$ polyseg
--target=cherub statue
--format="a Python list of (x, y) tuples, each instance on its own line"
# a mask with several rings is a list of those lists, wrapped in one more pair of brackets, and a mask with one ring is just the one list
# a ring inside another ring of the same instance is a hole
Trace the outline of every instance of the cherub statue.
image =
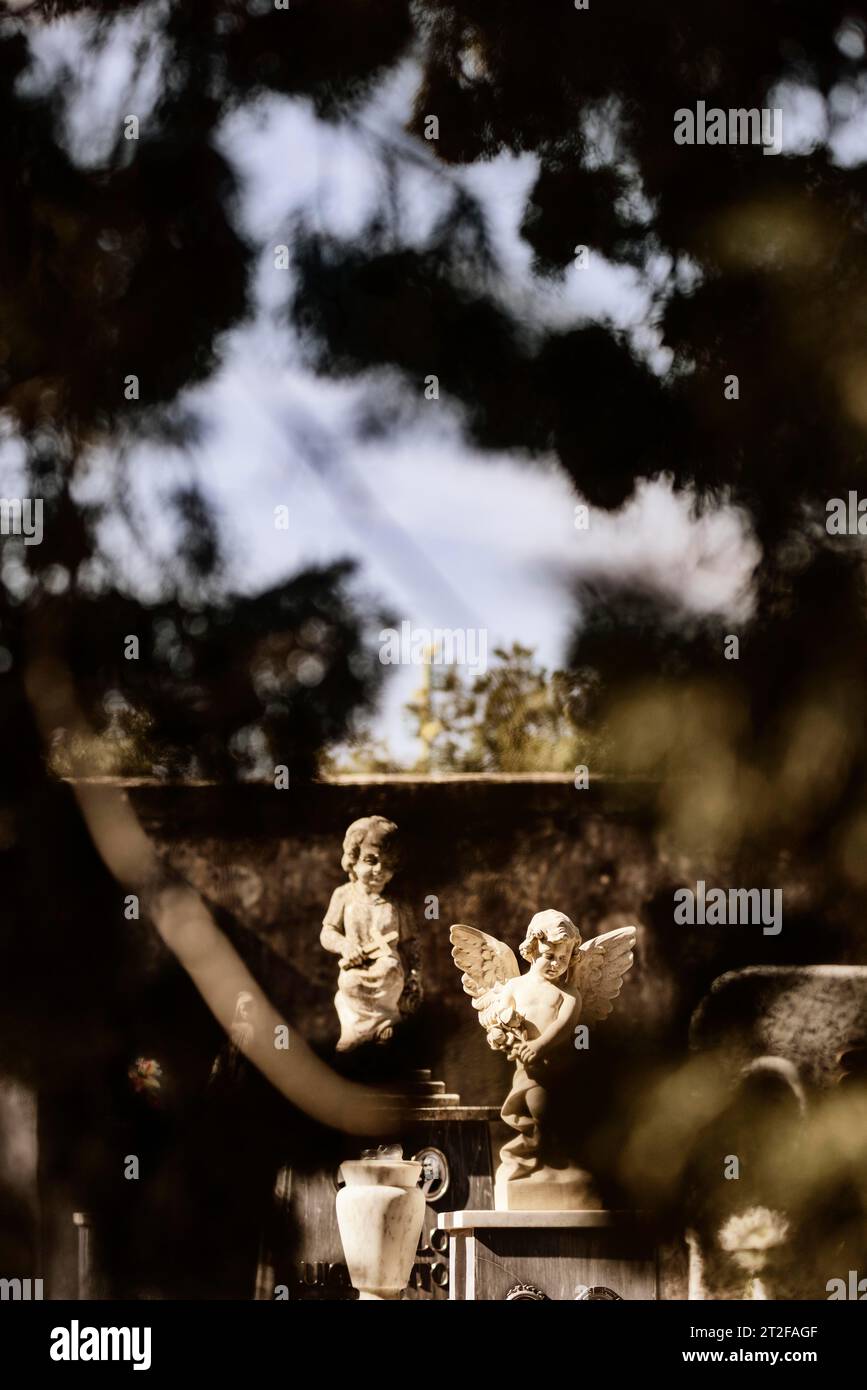
[(551, 1080), (558, 1067), (571, 1055), (567, 1050), (580, 1023), (590, 1025), (607, 1017), (632, 962), (636, 928), (623, 927), (583, 943), (578, 929), (564, 913), (551, 909), (535, 914), (518, 949), (531, 968), (522, 976), (513, 951), (504, 943), (475, 928), (460, 924), (451, 926), (452, 955), (462, 974), (463, 989), (471, 996), (490, 1045), (516, 1063), (512, 1087), (501, 1110), (501, 1118), (519, 1134), (502, 1147), (496, 1179), (496, 1204), (499, 1209), (568, 1209), (599, 1204), (591, 1192), (589, 1175), (574, 1167), (553, 1167), (543, 1146), (542, 1123)]
[(350, 881), (334, 890), (322, 927), (320, 941), (323, 948), (340, 956), (335, 1006), (342, 1029), (336, 1050), (345, 1052), (367, 1041), (386, 1042), (392, 1037), (395, 1023), (418, 1008), (422, 995), (418, 942), (412, 917), (405, 904), (385, 894), (397, 867), (396, 825), (379, 815), (358, 819), (349, 826), (344, 839), (342, 865)]

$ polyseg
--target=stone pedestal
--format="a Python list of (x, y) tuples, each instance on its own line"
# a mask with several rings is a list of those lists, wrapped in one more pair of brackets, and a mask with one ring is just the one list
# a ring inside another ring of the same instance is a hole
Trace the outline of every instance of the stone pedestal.
[(443, 1213), (438, 1220), (439, 1229), (447, 1233), (449, 1241), (449, 1298), (454, 1300), (489, 1301), (546, 1299), (591, 1301), (604, 1299), (655, 1300), (658, 1296), (657, 1261), (654, 1243), (630, 1214), (598, 1210), (541, 1212), (468, 1210)]
[(495, 1175), (495, 1208), (499, 1211), (522, 1212), (577, 1212), (598, 1209), (600, 1205), (591, 1175), (584, 1170), (573, 1168), (558, 1170), (545, 1166), (526, 1178), (514, 1178), (500, 1165)]

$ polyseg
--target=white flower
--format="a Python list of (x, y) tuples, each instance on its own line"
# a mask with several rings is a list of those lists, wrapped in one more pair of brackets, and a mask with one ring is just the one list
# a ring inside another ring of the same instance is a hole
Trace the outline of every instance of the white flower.
[(789, 1234), (789, 1221), (782, 1213), (773, 1211), (765, 1207), (753, 1207), (731, 1217), (718, 1232), (718, 1240), (722, 1249), (730, 1252), (753, 1251), (764, 1251), (782, 1243)]

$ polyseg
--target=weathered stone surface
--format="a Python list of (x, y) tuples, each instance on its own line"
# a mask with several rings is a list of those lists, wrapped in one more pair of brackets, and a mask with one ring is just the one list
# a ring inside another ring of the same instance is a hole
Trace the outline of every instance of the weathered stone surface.
[(812, 965), (808, 966), (756, 966), (725, 974), (715, 981), (709, 994), (697, 1010), (689, 1033), (692, 1046), (699, 1048), (721, 1048), (730, 1055), (732, 1068), (738, 1071), (756, 1057), (781, 1057), (795, 1064), (804, 1083), (826, 1087), (839, 1082), (846, 1068), (840, 1062), (846, 1053), (867, 1042), (867, 966)]

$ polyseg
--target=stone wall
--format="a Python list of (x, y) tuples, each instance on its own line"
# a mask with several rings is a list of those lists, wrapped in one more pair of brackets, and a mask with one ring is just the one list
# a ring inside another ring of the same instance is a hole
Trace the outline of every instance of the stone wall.
[[(792, 874), (784, 896), (791, 905), (780, 937), (764, 936), (759, 926), (693, 927), (673, 923), (673, 890), (708, 871), (707, 866), (676, 859), (655, 841), (651, 786), (597, 781), (587, 790), (576, 790), (569, 778), (350, 779), (278, 791), (269, 787), (135, 787), (129, 792), (149, 831), (169, 858), (226, 913), (264, 972), (261, 980), (313, 1043), (326, 1049), (337, 1037), (332, 1003), (336, 963), (318, 944), (319, 927), (332, 890), (345, 879), (339, 863), (345, 826), (361, 815), (382, 814), (396, 821), (402, 833), (404, 865), (393, 885), (413, 907), (422, 933), (427, 990), (425, 1064), (434, 1066), (447, 1084), (471, 1102), (490, 1103), (501, 1096), (505, 1064), (487, 1049), (450, 957), (447, 928), (455, 920), (480, 927), (517, 947), (531, 914), (549, 905), (566, 911), (587, 935), (632, 922), (641, 928), (637, 962), (609, 1030), (612, 1040), (637, 1052), (686, 1048), (689, 1017), (717, 974), (746, 965), (850, 960), (853, 946), (845, 923), (821, 922), (809, 891)], [(425, 918), (432, 897), (439, 917)]]

